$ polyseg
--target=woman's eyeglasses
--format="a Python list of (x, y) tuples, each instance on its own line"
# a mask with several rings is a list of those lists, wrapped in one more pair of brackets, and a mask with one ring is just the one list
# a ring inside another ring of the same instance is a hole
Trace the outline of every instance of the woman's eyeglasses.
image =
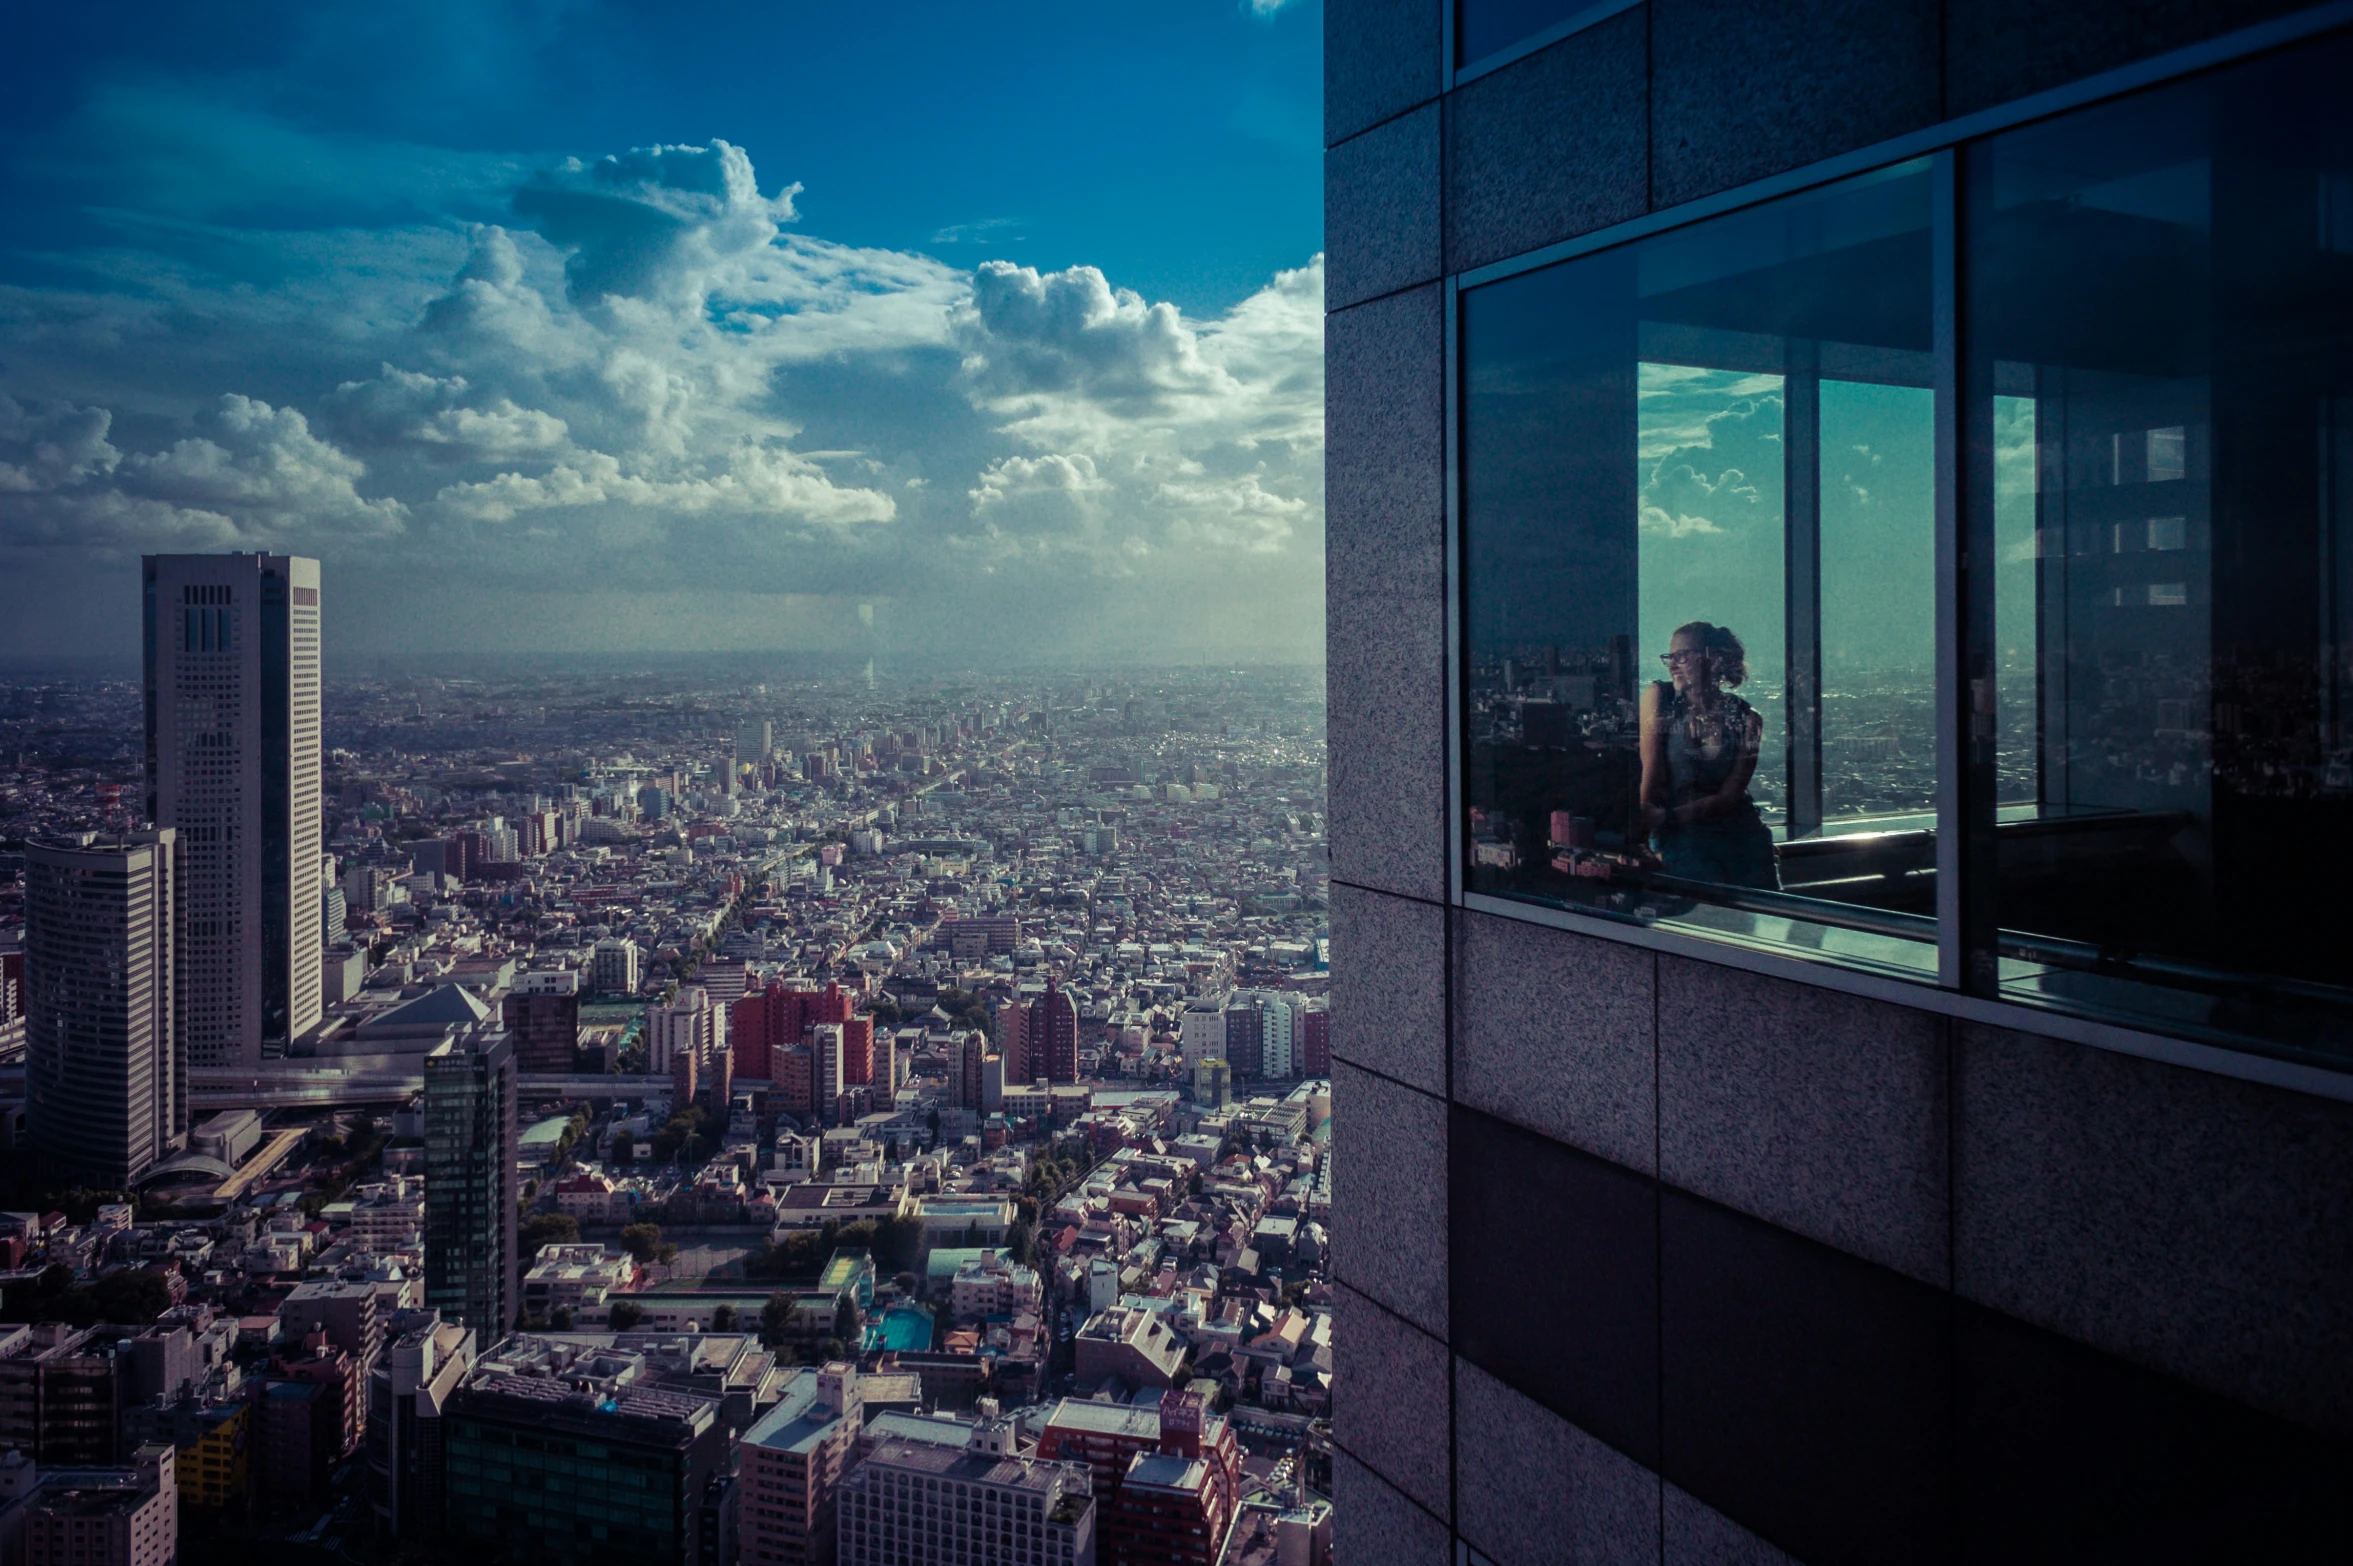
[(1696, 659), (1702, 656), (1701, 650), (1693, 649), (1682, 649), (1659, 654), (1661, 663), (1672, 667), (1685, 660)]

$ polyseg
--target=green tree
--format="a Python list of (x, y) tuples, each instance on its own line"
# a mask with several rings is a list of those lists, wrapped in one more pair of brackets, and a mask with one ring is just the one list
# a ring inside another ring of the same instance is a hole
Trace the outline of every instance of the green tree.
[(759, 1333), (764, 1346), (775, 1347), (782, 1344), (788, 1339), (792, 1309), (792, 1300), (788, 1294), (780, 1291), (770, 1293), (762, 1308)]
[(838, 1298), (834, 1326), (835, 1337), (846, 1342), (855, 1340), (859, 1334), (858, 1310), (854, 1298), (846, 1291)]
[(640, 1265), (654, 1262), (662, 1244), (662, 1232), (659, 1225), (650, 1223), (638, 1223), (625, 1226), (620, 1232), (619, 1242)]
[(558, 1305), (551, 1313), (550, 1322), (551, 1330), (561, 1332), (573, 1330), (574, 1318), (571, 1307)]
[(634, 1141), (631, 1133), (626, 1128), (615, 1132), (612, 1144), (611, 1162), (617, 1165), (631, 1163), (634, 1155)]
[(576, 1244), (582, 1237), (577, 1219), (565, 1214), (540, 1214), (532, 1217), (522, 1226), (519, 1241), (520, 1250), (525, 1258), (533, 1256), (547, 1244)]
[(609, 1320), (612, 1330), (622, 1333), (631, 1330), (644, 1319), (645, 1313), (643, 1306), (632, 1300), (622, 1299), (612, 1303), (609, 1314)]
[(152, 1321), (171, 1305), (170, 1285), (162, 1275), (142, 1270), (127, 1270), (111, 1274), (97, 1281), (90, 1290), (93, 1305), (101, 1319), (126, 1325), (141, 1325)]
[(718, 1332), (731, 1332), (736, 1330), (738, 1325), (738, 1310), (733, 1304), (721, 1304), (715, 1308), (711, 1321), (711, 1330)]

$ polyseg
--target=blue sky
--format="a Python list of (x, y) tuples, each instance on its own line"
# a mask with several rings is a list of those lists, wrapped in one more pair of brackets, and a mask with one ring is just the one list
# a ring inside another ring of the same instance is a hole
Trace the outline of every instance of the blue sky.
[(48, 8), (13, 18), (0, 89), (0, 625), (0, 654), (121, 649), (136, 554), (154, 548), (265, 548), (318, 554), (347, 591), (337, 633), (351, 651), (481, 645), (831, 646), (869, 636), (886, 648), (1083, 656), (1321, 641), (1320, 7), (1202, 0), (1081, 6), (205, 5)]

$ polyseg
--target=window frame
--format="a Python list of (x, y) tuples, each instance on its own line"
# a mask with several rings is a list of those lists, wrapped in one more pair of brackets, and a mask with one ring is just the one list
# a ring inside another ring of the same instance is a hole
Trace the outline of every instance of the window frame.
[[(1961, 567), (1965, 557), (1989, 558), (1992, 503), (1973, 504), (1975, 488), (1991, 484), (1991, 454), (1966, 447), (1960, 203), (1971, 142), (2353, 29), (2353, 0), (2337, 1), (1978, 113), (1443, 278), (1447, 899), (1454, 906), (1934, 1011), (1958, 1020), (2004, 1027), (2353, 1102), (2353, 1065), (2322, 1065), (2259, 1037), (2226, 1044), (2000, 998), (1993, 871), (1995, 792), (1991, 753), (1971, 764), (1968, 654), (1990, 645), (1994, 586), (1989, 572), (1973, 584)], [(1923, 158), (1930, 166), (1934, 395), (1934, 720), (1937, 749), (1937, 961), (1933, 985), (1768, 946), (1473, 890), (1468, 885), (1467, 797), (1469, 680), (1463, 432), (1468, 379), (1462, 357), (1464, 295), (1474, 289)], [(1629, 8), (1606, 2), (1458, 70), (1456, 0), (1443, 9), (1445, 82), (1449, 90)]]

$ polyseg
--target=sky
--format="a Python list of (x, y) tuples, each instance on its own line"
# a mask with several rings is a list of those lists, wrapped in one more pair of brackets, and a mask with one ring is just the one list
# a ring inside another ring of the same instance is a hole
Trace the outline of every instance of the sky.
[(1122, 0), (1116, 4), (818, 6), (267, 1), (20, 9), (0, 82), (0, 660), (134, 653), (140, 553), (254, 549), (319, 557), (328, 656), (803, 649), (966, 664), (1319, 657), (1322, 639), (1321, 29), (1316, 0)]

